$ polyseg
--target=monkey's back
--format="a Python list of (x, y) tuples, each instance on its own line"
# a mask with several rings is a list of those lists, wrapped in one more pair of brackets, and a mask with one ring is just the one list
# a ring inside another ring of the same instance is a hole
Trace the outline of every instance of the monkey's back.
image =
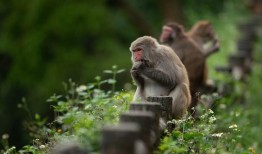
[(190, 89), (196, 89), (202, 84), (204, 76), (205, 60), (204, 54), (202, 53), (200, 48), (196, 45), (196, 43), (192, 40), (188, 38), (182, 38), (184, 39), (175, 42), (171, 44), (171, 48), (175, 51), (182, 62), (184, 64), (187, 71), (190, 83)]
[(168, 66), (169, 70), (169, 72), (173, 74), (172, 76), (175, 76), (178, 83), (182, 83), (182, 82), (188, 85), (189, 85), (189, 80), (187, 71), (185, 66), (178, 55), (170, 46), (166, 45), (162, 45), (162, 47), (165, 51), (164, 54), (166, 54), (165, 56), (168, 60), (165, 61), (165, 64), (168, 64), (168, 62), (170, 66)]

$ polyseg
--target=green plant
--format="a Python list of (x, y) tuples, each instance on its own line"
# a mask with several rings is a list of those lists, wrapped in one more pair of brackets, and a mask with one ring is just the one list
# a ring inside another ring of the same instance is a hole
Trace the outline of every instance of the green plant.
[[(131, 100), (131, 93), (123, 91), (115, 92), (116, 80), (116, 75), (123, 72), (125, 70), (119, 69), (115, 64), (111, 70), (105, 70), (105, 73), (112, 74), (112, 78), (102, 80), (100, 76), (95, 76), (95, 82), (82, 85), (78, 85), (70, 79), (67, 83), (63, 83), (66, 94), (62, 95), (53, 94), (47, 101), (57, 104), (52, 106), (55, 113), (55, 118), (53, 122), (47, 123), (47, 118), (41, 118), (39, 114), (35, 114), (33, 118), (25, 99), (17, 106), (25, 110), (29, 118), (24, 124), (29, 131), (32, 138), (34, 138), (33, 145), (26, 145), (21, 150), (17, 151), (15, 147), (9, 148), (8, 141), (6, 138), (2, 141), (5, 148), (5, 152), (14, 153), (32, 153), (36, 154), (41, 153), (49, 153), (53, 146), (60, 142), (67, 140), (78, 142), (86, 148), (92, 151), (99, 151), (100, 145), (99, 139), (100, 137), (100, 131), (102, 127), (108, 124), (114, 124), (118, 123), (119, 113), (128, 109), (128, 105)], [(105, 84), (112, 85), (111, 91), (105, 91), (100, 87)]]
[[(158, 150), (154, 153), (159, 154), (171, 154), (176, 153), (180, 154), (189, 153), (197, 153), (195, 154), (204, 153), (231, 153), (237, 151), (237, 146), (239, 142), (239, 138), (241, 138), (240, 132), (236, 124), (233, 124), (229, 126), (223, 126), (227, 129), (221, 130), (216, 128), (219, 123), (219, 119), (218, 121), (215, 116), (213, 111), (209, 109), (205, 111), (203, 115), (200, 116), (198, 120), (195, 119), (188, 115), (185, 119), (179, 120), (174, 120), (172, 121), (176, 126), (174, 130), (165, 137), (163, 138)], [(244, 149), (241, 149), (241, 153), (245, 151)]]
[(105, 70), (104, 73), (111, 74), (112, 74), (112, 78), (107, 80), (108, 83), (112, 85), (112, 93), (116, 92), (115, 91), (115, 87), (117, 80), (116, 79), (116, 75), (125, 71), (125, 69), (118, 69), (118, 66), (117, 65), (113, 65), (111, 70)]
[[(106, 73), (112, 74), (112, 78), (103, 80), (98, 76), (95, 77), (95, 82), (84, 85), (78, 85), (71, 80), (67, 83), (63, 83), (67, 93), (65, 96), (58, 95), (54, 95), (47, 101), (53, 101), (57, 102), (57, 105), (53, 106), (55, 112), (57, 116), (55, 122), (61, 126), (59, 128), (55, 128), (61, 133), (53, 135), (56, 142), (65, 138), (71, 137), (77, 140), (86, 147), (93, 151), (97, 151), (100, 147), (99, 142), (100, 133), (100, 129), (105, 125), (117, 122), (119, 113), (123, 111), (128, 109), (128, 105), (132, 96), (126, 92), (121, 92), (115, 93), (116, 75), (124, 71), (123, 69), (118, 70), (117, 66), (113, 65), (112, 70), (107, 70), (103, 71)], [(101, 89), (101, 84), (108, 84), (112, 86), (112, 91), (105, 91)]]

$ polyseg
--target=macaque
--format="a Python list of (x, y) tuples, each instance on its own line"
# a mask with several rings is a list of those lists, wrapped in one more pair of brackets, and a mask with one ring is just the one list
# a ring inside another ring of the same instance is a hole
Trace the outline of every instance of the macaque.
[(140, 37), (131, 43), (130, 50), (132, 54), (131, 58), (132, 62), (131, 75), (137, 87), (133, 100), (134, 101), (146, 101), (147, 97), (152, 96), (170, 96), (173, 98), (172, 107), (172, 117), (176, 119), (182, 118), (190, 104), (191, 100), (191, 95), (190, 95), (188, 75), (184, 66), (177, 55), (175, 53), (170, 47), (159, 44), (155, 38), (148, 36)]
[(248, 8), (250, 9), (253, 14), (262, 15), (262, 1), (260, 0), (249, 0), (247, 4)]
[[(204, 20), (197, 22), (191, 29), (191, 30), (186, 33), (188, 37), (192, 38), (197, 44), (200, 48), (205, 57), (206, 58), (210, 56), (210, 55), (219, 51), (220, 45), (219, 41), (213, 29), (212, 25), (209, 21)], [(216, 87), (214, 85), (213, 81), (208, 79), (208, 68), (206, 64), (205, 73), (205, 80), (206, 80), (202, 86), (201, 85), (201, 90), (207, 92), (212, 92), (216, 91)]]
[[(196, 42), (194, 42), (191, 38), (186, 35), (182, 26), (177, 24), (178, 23), (171, 22), (173, 23), (167, 23), (169, 24), (163, 26), (162, 33), (160, 37), (160, 43), (162, 43), (165, 45), (170, 46), (180, 59), (185, 66), (188, 73), (189, 80), (190, 82), (190, 88), (192, 99), (191, 105), (190, 110), (191, 108), (196, 106), (198, 101), (197, 95), (198, 89), (199, 91), (200, 86), (205, 84), (207, 80), (207, 68), (205, 62), (205, 57), (203, 53), (199, 47)], [(193, 110), (190, 111), (194, 114)]]
[(203, 53), (204, 53), (205, 57), (207, 57), (216, 52), (219, 50), (220, 46), (219, 42), (210, 22), (208, 21), (198, 21), (191, 29), (191, 30), (186, 33), (186, 35), (194, 40), (200, 48)]

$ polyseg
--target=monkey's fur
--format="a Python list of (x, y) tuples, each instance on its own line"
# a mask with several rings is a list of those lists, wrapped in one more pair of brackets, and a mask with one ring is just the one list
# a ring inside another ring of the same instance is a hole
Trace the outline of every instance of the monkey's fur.
[(210, 56), (211, 54), (216, 52), (219, 51), (220, 45), (220, 44), (214, 31), (212, 25), (209, 21), (203, 20), (204, 21), (199, 21), (185, 34), (187, 35), (193, 39), (201, 49), (205, 56), (206, 57)]
[[(170, 96), (173, 98), (172, 107), (172, 116), (177, 119), (183, 117), (187, 110), (189, 106), (191, 101), (191, 97), (189, 87), (189, 81), (187, 73), (185, 67), (182, 63), (179, 58), (171, 48), (163, 45), (159, 44), (156, 39), (149, 36), (140, 37), (131, 43), (130, 50), (132, 54), (131, 58), (133, 65), (131, 69), (131, 75), (137, 86), (137, 88), (133, 100), (136, 101), (146, 101), (147, 96)], [(135, 60), (132, 52), (138, 48), (142, 49), (142, 58), (139, 62)]]
[[(198, 104), (198, 98), (197, 93), (202, 85), (205, 85), (207, 80), (207, 68), (205, 62), (205, 57), (201, 50), (195, 41), (194, 41), (189, 37), (186, 34), (183, 27), (177, 23), (171, 22), (164, 26), (163, 27), (163, 31), (160, 37), (160, 42), (166, 45), (171, 47), (178, 56), (182, 62), (185, 66), (188, 73), (190, 84), (190, 88), (192, 99), (190, 109), (194, 107)], [(191, 110), (191, 111), (194, 116), (194, 110)]]

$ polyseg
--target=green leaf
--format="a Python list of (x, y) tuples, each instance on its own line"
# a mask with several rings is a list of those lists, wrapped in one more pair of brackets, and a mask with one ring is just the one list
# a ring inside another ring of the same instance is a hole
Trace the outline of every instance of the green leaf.
[(92, 106), (93, 105), (89, 104), (85, 106), (84, 109), (85, 110), (87, 110), (91, 108)]
[(101, 77), (100, 76), (96, 76), (95, 79), (96, 81), (100, 81), (101, 79)]
[(116, 82), (116, 80), (112, 79), (108, 79), (108, 83), (111, 84), (115, 84)]
[(113, 65), (112, 68), (114, 70), (116, 70), (118, 66), (117, 65)]
[(187, 140), (188, 140), (201, 137), (203, 136), (203, 134), (199, 132), (190, 132), (185, 134), (184, 135), (184, 139)]
[(102, 84), (109, 82), (108, 81), (108, 80), (104, 80), (99, 83)]
[(103, 72), (108, 74), (112, 74), (113, 73), (112, 70), (104, 70)]
[(95, 85), (93, 84), (88, 84), (87, 89), (91, 89), (95, 87)]
[(117, 74), (121, 73), (125, 71), (125, 69), (121, 69), (117, 71)]
[(35, 118), (36, 120), (40, 120), (40, 115), (39, 114), (35, 114)]
[(74, 116), (72, 115), (68, 115), (68, 116), (63, 118), (62, 120), (64, 124), (72, 124), (74, 120)]

